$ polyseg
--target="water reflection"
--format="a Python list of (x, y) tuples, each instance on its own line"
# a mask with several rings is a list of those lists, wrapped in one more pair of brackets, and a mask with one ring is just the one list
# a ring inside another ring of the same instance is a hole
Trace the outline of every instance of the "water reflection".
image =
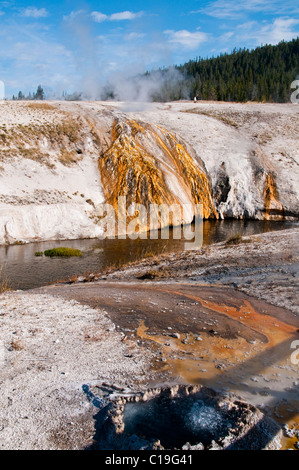
[[(41, 242), (18, 246), (0, 246), (0, 264), (2, 271), (2, 276), (6, 277), (10, 287), (14, 289), (26, 289), (43, 286), (59, 280), (65, 279), (71, 276), (83, 274), (87, 272), (98, 271), (111, 266), (119, 266), (131, 261), (140, 260), (146, 256), (172, 252), (182, 252), (185, 248), (185, 242), (183, 238), (179, 240), (173, 239), (171, 229), (169, 239), (163, 239), (163, 231), (159, 231), (159, 239), (139, 239), (113, 240), (109, 239), (99, 240), (78, 240)], [(223, 241), (236, 234), (249, 235), (290, 228), (296, 224), (292, 222), (285, 222), (227, 220), (223, 221), (203, 221), (203, 244), (206, 245)], [(35, 252), (62, 246), (80, 249), (83, 253), (82, 258), (60, 259), (51, 259), (44, 257), (39, 258), (35, 257)]]

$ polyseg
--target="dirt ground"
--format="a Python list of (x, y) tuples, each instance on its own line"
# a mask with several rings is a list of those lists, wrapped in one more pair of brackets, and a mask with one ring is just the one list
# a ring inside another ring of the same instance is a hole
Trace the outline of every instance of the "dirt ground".
[(270, 407), (276, 418), (282, 418), (276, 410), (282, 400), (289, 400), (290, 415), (296, 415), (298, 368), (291, 363), (291, 343), (298, 338), (298, 320), (290, 312), (253, 298), (230, 288), (209, 287), (190, 283), (128, 283), (98, 282), (94, 284), (47, 288), (46, 292), (53, 292), (55, 296), (73, 299), (96, 308), (100, 305), (107, 311), (117, 330), (125, 334), (125, 340), (134, 340), (138, 344), (151, 350), (154, 355), (152, 368), (156, 371), (151, 384), (172, 383), (200, 383), (236, 393), (245, 399), (264, 408)]
[[(298, 428), (298, 386), (299, 380), (298, 365), (294, 360), (293, 344), (299, 340), (299, 327), (296, 292), (298, 292), (298, 229), (255, 236), (236, 245), (217, 244), (199, 251), (151, 258), (120, 269), (98, 274), (70, 283), (66, 282), (26, 292), (7, 292), (0, 297), (1, 342), (1, 449), (26, 449), (87, 448), (93, 437), (96, 402), (83, 391), (89, 386), (105, 383), (131, 391), (168, 384), (202, 384), (239, 397), (255, 405), (282, 425)], [(295, 438), (285, 438), (284, 448), (294, 448)]]
[(205, 384), (218, 390), (236, 394), (241, 398), (259, 407), (281, 423), (298, 426), (298, 386), (299, 380), (298, 365), (294, 364), (292, 344), (299, 339), (299, 328), (297, 295), (298, 289), (298, 229), (293, 229), (280, 233), (272, 233), (246, 238), (235, 245), (219, 244), (204, 248), (201, 252), (188, 252), (178, 255), (164, 255), (106, 273), (93, 283), (79, 282), (69, 285), (57, 285), (40, 290), (67, 299), (74, 299), (93, 308), (103, 307), (118, 330), (125, 334), (125, 340), (132, 340), (153, 353), (150, 384), (177, 383)]
[(136, 386), (147, 374), (151, 355), (130, 341), (125, 343), (120, 332), (115, 331), (115, 326), (107, 317), (103, 309), (92, 309), (73, 300), (68, 301), (49, 295), (18, 291), (11, 291), (0, 296), (0, 390), (0, 450), (24, 450), (82, 449), (89, 445), (95, 432), (93, 416), (96, 408), (85, 392), (85, 385), (103, 382), (124, 388)]

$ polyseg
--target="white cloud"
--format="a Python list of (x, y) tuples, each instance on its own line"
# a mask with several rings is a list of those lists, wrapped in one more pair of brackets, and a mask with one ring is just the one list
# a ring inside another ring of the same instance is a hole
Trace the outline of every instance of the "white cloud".
[(39, 9), (35, 7), (28, 7), (26, 8), (21, 10), (21, 16), (27, 17), (30, 18), (44, 18), (49, 16), (49, 15), (48, 11), (44, 8)]
[(143, 16), (143, 11), (135, 13), (128, 11), (119, 12), (109, 15), (107, 15), (97, 11), (92, 11), (91, 15), (94, 21), (100, 23), (106, 21), (118, 21), (129, 20), (133, 20), (142, 16)]
[(100, 12), (94, 11), (91, 14), (91, 15), (94, 21), (100, 23), (104, 21), (108, 20), (108, 16)]
[(135, 13), (133, 13), (129, 11), (125, 11), (123, 12), (115, 13), (113, 14), (109, 17), (110, 21), (119, 20), (132, 20), (141, 17), (143, 14), (143, 12)]
[(298, 13), (299, 9), (295, 6), (295, 2), (292, 0), (245, 0), (242, 2), (237, 2), (234, 0), (217, 0), (210, 3), (205, 7), (191, 13), (200, 13), (220, 19), (237, 20), (243, 18), (246, 14), (253, 13), (275, 14), (278, 15), (294, 14)]
[[(16, 93), (21, 90), (25, 93), (34, 90), (39, 83), (54, 88), (58, 87), (62, 84), (65, 90), (67, 87), (66, 83), (71, 84), (77, 72), (73, 51), (68, 49), (64, 44), (53, 38), (50, 41), (45, 32), (44, 25), (37, 22), (21, 25), (17, 29), (14, 21), (0, 29), (0, 39), (3, 44), (5, 39), (5, 46), (1, 50), (1, 64), (7, 64), (1, 69), (2, 73), (0, 78), (4, 80), (9, 94)], [(65, 78), (64, 80), (56, 78), (58, 73)]]
[(130, 33), (126, 35), (125, 34), (125, 39), (129, 41), (141, 39), (145, 37), (146, 35), (144, 33), (140, 33), (132, 32)]
[(167, 30), (163, 32), (169, 37), (169, 44), (179, 45), (185, 48), (190, 50), (195, 49), (200, 45), (208, 40), (208, 34), (200, 31), (192, 32), (185, 30), (175, 31), (171, 30)]
[(76, 20), (78, 16), (81, 16), (85, 14), (86, 12), (83, 10), (76, 10), (78, 11), (73, 11), (68, 15), (64, 15), (63, 18), (64, 21), (72, 21)]
[(227, 32), (222, 35), (221, 35), (219, 39), (222, 41), (225, 41), (231, 39), (234, 35), (234, 31), (229, 31)]
[(236, 32), (236, 37), (238, 41), (251, 41), (253, 46), (258, 46), (262, 44), (270, 44), (274, 45), (279, 43), (281, 40), (289, 41), (299, 36), (299, 19), (283, 17), (275, 19), (273, 22), (260, 24), (254, 21), (239, 25)]

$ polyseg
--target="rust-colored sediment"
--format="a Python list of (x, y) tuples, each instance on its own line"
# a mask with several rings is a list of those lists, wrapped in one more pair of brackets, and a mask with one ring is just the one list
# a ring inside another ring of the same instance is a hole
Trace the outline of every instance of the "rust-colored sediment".
[[(119, 211), (118, 200), (120, 196), (126, 196), (127, 209), (132, 204), (141, 204), (148, 209), (150, 205), (175, 204), (182, 205), (182, 199), (194, 205), (202, 203), (202, 215), (204, 219), (220, 218), (213, 201), (211, 184), (203, 163), (192, 157), (186, 146), (179, 138), (160, 126), (141, 123), (134, 120), (124, 119), (115, 120), (110, 132), (111, 145), (105, 143), (103, 153), (99, 160), (99, 168), (102, 179), (106, 202), (114, 207), (117, 216)], [(265, 174), (264, 193), (264, 206), (263, 215), (266, 220), (284, 220), (284, 207), (279, 201), (279, 196), (274, 175), (269, 171)], [(149, 229), (149, 221), (140, 223), (143, 231)], [(170, 218), (169, 225), (175, 224), (175, 220)], [(160, 227), (165, 225), (159, 218)], [(92, 133), (97, 134), (95, 128)]]
[(284, 217), (284, 208), (278, 199), (279, 197), (276, 185), (273, 177), (269, 172), (266, 176), (265, 187), (264, 199), (264, 203), (265, 207), (264, 216), (266, 220), (282, 220)]
[[(104, 281), (84, 286), (55, 286), (56, 294), (65, 296), (96, 308), (104, 309), (118, 329), (128, 336), (133, 336), (142, 341), (152, 354), (152, 373), (144, 379), (155, 383), (178, 382), (205, 385), (217, 389), (230, 391), (256, 406), (265, 405), (269, 411), (269, 415), (282, 424), (286, 423), (297, 427), (299, 422), (297, 385), (298, 377), (298, 367), (291, 362), (293, 340), (298, 340), (298, 318), (289, 311), (229, 288), (199, 284), (166, 282), (168, 283), (110, 282)], [(294, 440), (285, 438), (283, 444), (284, 448), (293, 448)]]
[[(140, 144), (138, 144), (135, 139), (137, 123), (131, 128), (130, 123), (115, 122), (112, 131), (112, 145), (99, 161), (100, 170), (103, 180), (103, 185), (107, 202), (112, 205), (118, 210), (118, 196), (126, 196), (129, 204), (134, 202), (137, 204), (145, 202), (146, 197), (150, 203), (156, 203), (160, 204), (164, 201), (170, 204), (175, 201), (168, 194), (164, 187), (163, 174), (156, 166), (154, 158), (147, 154)], [(141, 127), (137, 132), (142, 132)]]
[(180, 175), (184, 181), (188, 182), (191, 192), (194, 204), (202, 204), (203, 208), (203, 212), (202, 215), (204, 219), (214, 218), (218, 218), (218, 214), (214, 206), (209, 179), (204, 172), (194, 161), (183, 144), (178, 141), (174, 136), (164, 129), (160, 127), (158, 127), (164, 137), (167, 144), (165, 144), (159, 136), (154, 132), (157, 141), (165, 150), (173, 162), (175, 168), (178, 175)]
[[(251, 328), (255, 331), (264, 334), (267, 338), (267, 348), (273, 347), (296, 334), (297, 328), (296, 326), (290, 325), (276, 318), (260, 313), (253, 307), (249, 301), (244, 299), (243, 304), (237, 307), (226, 305), (228, 304), (221, 304), (190, 294), (184, 294), (184, 296), (201, 303), (206, 308), (210, 309), (211, 311), (220, 313), (241, 323), (245, 326)], [(180, 294), (178, 291), (176, 294)]]
[[(170, 346), (164, 347), (165, 341), (165, 335), (147, 336), (145, 324), (141, 323), (137, 332), (139, 336), (145, 339), (157, 342), (163, 346), (164, 353), (168, 358), (167, 362), (174, 375), (180, 375), (188, 382), (197, 382), (202, 374), (198, 373), (198, 366), (192, 357), (187, 365), (185, 356), (182, 360), (170, 357), (173, 351), (182, 351), (204, 359), (205, 364), (210, 370), (211, 377), (215, 377), (215, 360), (224, 361), (233, 367), (241, 362), (248, 362), (262, 353), (275, 351), (275, 356), (285, 360), (285, 346), (288, 351), (292, 340), (297, 337), (297, 327), (272, 316), (258, 312), (248, 300), (244, 299), (241, 305), (236, 306), (214, 302), (198, 296), (171, 290), (169, 294), (174, 294), (197, 301), (206, 309), (210, 310), (210, 319), (216, 312), (228, 318), (235, 320), (236, 324), (242, 325), (253, 332), (253, 336), (260, 338), (251, 344), (245, 337), (224, 338), (218, 335), (212, 336), (206, 332), (201, 333), (203, 341), (195, 341), (195, 335), (189, 332), (189, 339), (186, 344), (182, 343), (182, 339), (166, 338)], [(257, 360), (256, 364), (252, 360), (250, 366), (252, 373), (264, 371), (261, 363)], [(206, 379), (210, 373), (202, 375)]]
[[(146, 127), (133, 120), (115, 121), (111, 131), (112, 144), (99, 160), (99, 167), (102, 178), (106, 202), (114, 207), (117, 215), (118, 209), (119, 196), (125, 196), (127, 207), (134, 203), (143, 205), (148, 209), (150, 205), (175, 204), (181, 205), (181, 194), (192, 204), (203, 204), (202, 214), (204, 218), (218, 217), (212, 199), (210, 182), (203, 170), (196, 164), (183, 145), (172, 135), (163, 129), (158, 127), (154, 128), (148, 125)], [(169, 184), (168, 178), (173, 178), (179, 182), (180, 194), (175, 193)], [(170, 224), (175, 221), (170, 220)]]
[[(247, 393), (248, 384), (241, 385), (240, 380), (240, 375), (245, 375), (245, 381), (249, 382), (250, 394), (256, 394), (265, 393), (267, 383), (262, 383), (264, 376), (269, 383), (277, 381), (276, 376), (282, 377), (280, 388), (283, 393), (284, 388), (283, 383), (284, 379), (283, 374), (286, 364), (290, 364), (290, 344), (297, 335), (297, 327), (269, 315), (258, 312), (248, 300), (244, 300), (242, 305), (236, 307), (207, 300), (197, 296), (184, 294), (184, 296), (201, 303), (204, 308), (210, 310), (212, 318), (214, 312), (219, 313), (251, 329), (257, 334), (265, 336), (266, 341), (257, 340), (249, 343), (244, 337), (233, 338), (229, 339), (211, 335), (207, 332), (200, 335), (201, 341), (196, 340), (197, 336), (188, 331), (187, 341), (183, 342), (184, 336), (177, 339), (163, 335), (152, 335), (147, 333), (147, 327), (141, 322), (136, 334), (145, 341), (154, 341), (162, 351), (163, 370), (172, 377), (181, 379), (184, 383), (213, 385), (217, 386), (219, 383), (237, 393), (242, 391)], [(294, 404), (290, 398), (273, 407), (272, 417), (277, 420), (277, 415), (281, 424), (286, 423), (292, 427), (298, 428), (299, 423), (298, 404), (298, 396), (294, 395)], [(283, 449), (294, 448), (295, 438), (284, 437), (282, 444)], [(253, 381), (256, 375), (258, 378), (258, 382), (255, 386)]]
[[(252, 346), (246, 339), (242, 337), (228, 339), (217, 336), (214, 337), (205, 333), (201, 333), (203, 340), (205, 336), (206, 341), (196, 341), (194, 335), (189, 332), (189, 340), (186, 345), (182, 343), (182, 339), (177, 339), (171, 338), (169, 341), (172, 350), (188, 352), (194, 353), (195, 357), (199, 356), (206, 359), (206, 366), (210, 366), (210, 372), (215, 376), (215, 371), (214, 360), (229, 362), (231, 367), (237, 364), (241, 361), (247, 361), (252, 358), (267, 350), (274, 350), (279, 351), (280, 346), (296, 337), (297, 327), (286, 323), (274, 317), (260, 313), (253, 307), (249, 301), (244, 300), (242, 305), (238, 307), (221, 304), (203, 299), (197, 296), (184, 294), (184, 298), (188, 297), (193, 300), (200, 302), (205, 309), (210, 309), (212, 318), (214, 312), (219, 313), (249, 328), (259, 336), (262, 334), (266, 339), (265, 341), (258, 340)], [(182, 361), (175, 359), (174, 361), (168, 357), (168, 364), (173, 374), (180, 375), (189, 382), (193, 382), (198, 380), (198, 371), (193, 368), (189, 369), (186, 365), (186, 357)], [(144, 339), (149, 339), (163, 345), (165, 344), (165, 336), (160, 335), (150, 336), (146, 333), (147, 329), (144, 323), (140, 323), (137, 334)], [(164, 348), (165, 355), (169, 356), (169, 347)], [(260, 364), (256, 364), (257, 369), (263, 370)], [(179, 292), (170, 291), (173, 293), (180, 294)], [(192, 358), (190, 362), (195, 362)], [(203, 377), (207, 378), (206, 373)]]

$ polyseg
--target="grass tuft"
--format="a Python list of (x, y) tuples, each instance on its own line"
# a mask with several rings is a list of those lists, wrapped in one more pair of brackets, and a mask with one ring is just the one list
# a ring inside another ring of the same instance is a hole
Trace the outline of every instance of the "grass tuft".
[(165, 279), (171, 277), (171, 274), (168, 269), (162, 268), (158, 269), (156, 269), (148, 271), (138, 276), (138, 279), (145, 280)]
[(4, 271), (2, 267), (0, 267), (0, 294), (2, 294), (6, 292), (11, 290), (11, 288), (9, 286), (8, 280), (6, 274), (2, 271)]
[(48, 250), (44, 251), (44, 255), (48, 257), (78, 257), (82, 256), (82, 252), (81, 251), (77, 249), (73, 249), (65, 247), (61, 247), (59, 248), (55, 248)]
[(242, 241), (242, 235), (238, 233), (239, 234), (236, 234), (230, 237), (225, 243), (227, 245), (237, 245), (241, 243)]
[(27, 106), (28, 108), (45, 111), (55, 111), (56, 109), (55, 107), (47, 103), (29, 103)]

